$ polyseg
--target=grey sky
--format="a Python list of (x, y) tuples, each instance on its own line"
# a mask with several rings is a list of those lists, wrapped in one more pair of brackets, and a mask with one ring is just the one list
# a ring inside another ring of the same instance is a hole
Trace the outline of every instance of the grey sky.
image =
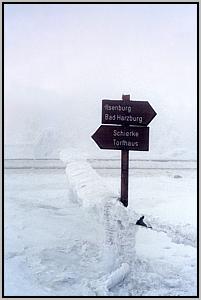
[(196, 5), (179, 4), (129, 5), (85, 5), (54, 4), (18, 5), (5, 5), (5, 114), (6, 143), (34, 140), (39, 132), (49, 126), (65, 130), (65, 137), (73, 140), (75, 134), (83, 137), (80, 142), (87, 143), (92, 147), (91, 142), (86, 141), (101, 123), (101, 99), (121, 99), (122, 93), (130, 93), (132, 99), (141, 100), (148, 100), (157, 112), (157, 117), (150, 125), (153, 142), (156, 143), (155, 151), (162, 151), (164, 143), (168, 143), (171, 147), (175, 147), (173, 139), (179, 141), (177, 146), (195, 151), (196, 133)]

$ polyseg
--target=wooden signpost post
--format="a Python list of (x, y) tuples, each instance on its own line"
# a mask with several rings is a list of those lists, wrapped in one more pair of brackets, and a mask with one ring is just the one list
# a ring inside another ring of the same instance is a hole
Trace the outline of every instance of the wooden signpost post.
[(116, 125), (101, 125), (92, 136), (93, 139), (101, 149), (121, 150), (121, 201), (126, 208), (128, 205), (128, 181), (129, 159), (129, 150), (136, 151), (149, 151), (149, 127), (146, 127), (156, 115), (156, 113), (147, 101), (130, 101), (130, 95), (123, 95), (122, 100), (102, 100), (102, 124), (118, 124)]

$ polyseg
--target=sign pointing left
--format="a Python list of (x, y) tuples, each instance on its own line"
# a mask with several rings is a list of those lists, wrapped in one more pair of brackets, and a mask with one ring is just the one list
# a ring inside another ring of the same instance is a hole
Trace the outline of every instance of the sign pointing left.
[(146, 151), (150, 150), (149, 149), (149, 127), (131, 127), (121, 126), (101, 125), (97, 130), (92, 136), (92, 138), (97, 144), (101, 149), (122, 150)]

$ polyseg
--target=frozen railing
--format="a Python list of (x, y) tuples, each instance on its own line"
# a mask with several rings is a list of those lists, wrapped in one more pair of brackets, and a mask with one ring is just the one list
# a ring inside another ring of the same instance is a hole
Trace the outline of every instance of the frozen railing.
[[(197, 169), (197, 162), (194, 160), (136, 160), (129, 159), (129, 170), (146, 169), (151, 169), (156, 170), (165, 169), (163, 170), (170, 169)], [(28, 169), (32, 168), (37, 169), (64, 169), (66, 165), (64, 162), (58, 159), (29, 159), (23, 158), (25, 159), (4, 159), (4, 167), (7, 169)], [(94, 169), (101, 169), (120, 170), (121, 165), (120, 163), (120, 159), (86, 159)]]

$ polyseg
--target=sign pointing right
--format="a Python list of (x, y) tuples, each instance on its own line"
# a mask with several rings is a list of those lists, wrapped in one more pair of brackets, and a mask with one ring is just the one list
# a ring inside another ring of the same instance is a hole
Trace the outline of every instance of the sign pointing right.
[(132, 101), (110, 100), (102, 100), (102, 123), (105, 124), (113, 124), (132, 125), (136, 125), (147, 126), (152, 120), (156, 115), (156, 113), (148, 101)]

